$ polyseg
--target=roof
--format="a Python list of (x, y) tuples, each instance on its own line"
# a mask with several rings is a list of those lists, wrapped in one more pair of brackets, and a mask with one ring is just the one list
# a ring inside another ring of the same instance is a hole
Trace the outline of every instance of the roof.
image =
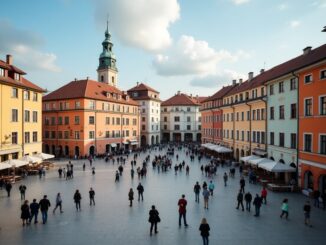
[[(43, 97), (43, 101), (63, 100), (67, 99), (88, 98), (98, 100), (114, 102), (124, 104), (134, 105), (138, 105), (138, 103), (130, 98), (127, 101), (126, 97), (127, 95), (120, 90), (113, 86), (109, 85), (105, 83), (99, 82), (92, 80), (87, 79), (85, 80), (80, 80), (72, 81), (56, 90)], [(122, 95), (120, 100), (111, 96), (109, 98), (107, 95), (108, 93)]]
[(214, 100), (221, 99), (229, 92), (237, 86), (238, 85), (227, 85), (229, 86), (224, 86), (214, 94), (213, 95), (206, 98), (203, 102), (213, 101)]
[(201, 97), (192, 97), (182, 93), (179, 93), (161, 103), (161, 106), (196, 106), (200, 106), (200, 102), (201, 103), (199, 99)]
[(20, 74), (25, 75), (26, 73), (24, 71), (13, 65), (10, 65), (5, 62), (2, 60), (0, 60), (0, 67), (4, 68), (10, 71), (13, 71)]
[(294, 72), (303, 68), (321, 61), (326, 59), (326, 44), (312, 50), (306, 54), (303, 54), (283, 63), (276, 66), (255, 76), (250, 82), (246, 81), (236, 87), (225, 95), (228, 96), (250, 89), (255, 88), (264, 84), (269, 81), (276, 79), (292, 72)]
[(141, 84), (138, 84), (134, 87), (128, 90), (128, 92), (139, 91), (151, 91), (156, 93), (160, 93), (147, 85), (143, 83), (139, 83)]

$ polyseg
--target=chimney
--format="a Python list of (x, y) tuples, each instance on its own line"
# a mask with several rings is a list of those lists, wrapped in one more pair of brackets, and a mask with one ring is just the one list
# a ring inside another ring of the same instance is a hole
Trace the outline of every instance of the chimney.
[(138, 85), (136, 86), (139, 86), (139, 82), (135, 83)]
[(190, 95), (191, 99), (193, 97), (191, 93)]
[(264, 72), (264, 69), (261, 69), (260, 72), (260, 74)]
[(251, 81), (253, 79), (254, 73), (253, 72), (249, 72), (248, 75), (248, 81)]
[[(307, 46), (307, 47), (303, 49), (303, 55), (305, 55), (311, 52), (312, 47), (311, 46)], [(7, 61), (7, 63), (8, 63), (8, 62)]]
[(89, 80), (89, 77), (87, 75), (86, 80)]
[(177, 91), (177, 93), (179, 96), (181, 92), (179, 91), (181, 90)]
[(233, 80), (232, 81), (232, 85), (236, 85), (236, 79), (235, 79)]
[(242, 84), (243, 80), (242, 78), (240, 79), (239, 80), (239, 84)]
[(75, 78), (74, 81), (77, 81), (77, 78)]
[(6, 56), (6, 62), (8, 65), (12, 65), (13, 63), (13, 59), (12, 55), (8, 54)]

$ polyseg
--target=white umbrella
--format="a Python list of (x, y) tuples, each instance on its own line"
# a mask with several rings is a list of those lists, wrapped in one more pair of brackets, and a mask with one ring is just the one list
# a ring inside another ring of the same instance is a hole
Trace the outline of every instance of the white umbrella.
[(0, 170), (2, 170), (12, 168), (12, 167), (9, 163), (5, 162), (1, 162), (0, 165)]
[(240, 160), (244, 162), (248, 162), (250, 160), (260, 159), (261, 158), (255, 155), (248, 155), (250, 156), (241, 157)]
[(221, 148), (220, 146), (217, 150), (218, 153), (230, 153), (234, 151), (226, 147), (221, 146)]
[(41, 163), (42, 161), (41, 157), (40, 159), (39, 157), (26, 155), (27, 156), (25, 156), (19, 160), (26, 161), (29, 163)]
[(263, 164), (260, 164), (259, 167), (266, 170), (270, 172), (295, 172), (296, 170), (296, 169), (288, 165), (280, 163), (280, 162), (271, 161)]
[(256, 159), (248, 160), (249, 163), (256, 166), (260, 166), (260, 164), (266, 163), (272, 161), (272, 160), (265, 158), (260, 158)]
[(34, 157), (41, 158), (43, 160), (45, 160), (50, 159), (56, 157), (54, 155), (43, 153), (39, 153), (32, 156)]
[(24, 161), (16, 159), (12, 159), (8, 160), (4, 162), (0, 163), (3, 164), (9, 164), (11, 168), (12, 167), (16, 167), (17, 168), (23, 166), (28, 165), (28, 162), (26, 161)]

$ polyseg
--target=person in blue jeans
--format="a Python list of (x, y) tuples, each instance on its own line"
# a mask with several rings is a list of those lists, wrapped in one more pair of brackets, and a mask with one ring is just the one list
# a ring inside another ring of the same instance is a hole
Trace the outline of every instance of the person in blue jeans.
[(47, 195), (44, 195), (43, 199), (40, 200), (39, 204), (42, 215), (42, 220), (44, 225), (47, 221), (47, 216), (48, 210), (51, 205), (49, 200), (47, 199)]
[(199, 229), (200, 230), (203, 241), (203, 245), (208, 245), (209, 243), (209, 238), (208, 240), (210, 228), (208, 223), (207, 222), (206, 218), (203, 218), (201, 223)]
[(36, 202), (36, 199), (33, 199), (33, 201), (30, 205), (30, 213), (31, 213), (29, 222), (30, 224), (34, 217), (34, 224), (38, 223), (38, 217), (39, 207), (39, 203)]

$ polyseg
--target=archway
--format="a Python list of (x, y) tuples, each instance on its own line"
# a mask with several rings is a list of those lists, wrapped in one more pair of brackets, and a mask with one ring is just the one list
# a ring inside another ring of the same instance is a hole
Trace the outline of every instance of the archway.
[(60, 144), (58, 147), (58, 155), (61, 156), (63, 155), (63, 148)]
[(49, 153), (48, 154), (50, 153), (50, 148), (48, 144), (46, 144), (45, 147), (45, 153)]
[(109, 153), (110, 151), (110, 144), (106, 144), (106, 153)]
[(181, 133), (173, 133), (173, 141), (176, 142), (181, 142)]
[(239, 149), (237, 147), (235, 154), (236, 152), (235, 157), (238, 162), (239, 158)]
[(94, 156), (95, 152), (95, 146), (90, 146), (89, 150), (89, 154), (90, 156)]
[(185, 133), (184, 136), (184, 141), (187, 142), (192, 142), (193, 140), (193, 134), (191, 133)]
[(159, 136), (157, 134), (156, 139), (156, 144), (159, 144)]
[(155, 144), (154, 143), (154, 136), (152, 134), (151, 139), (151, 145)]
[(56, 149), (55, 145), (52, 145), (51, 148), (51, 153), (54, 155), (56, 155)]
[(147, 142), (146, 144), (146, 137), (147, 136), (143, 135), (141, 137), (141, 146), (146, 146)]
[(65, 148), (64, 154), (65, 156), (69, 156), (69, 146), (66, 145)]
[(244, 150), (242, 148), (240, 155), (242, 157), (244, 157)]
[(201, 133), (197, 133), (196, 137), (196, 141), (199, 142), (201, 142)]
[(79, 157), (80, 153), (79, 146), (75, 146), (75, 156), (77, 156), (77, 159)]
[(170, 134), (168, 133), (163, 133), (163, 141), (165, 142), (169, 142), (170, 140)]
[(307, 189), (312, 189), (313, 191), (313, 175), (311, 171), (306, 171), (304, 174), (304, 188)]

